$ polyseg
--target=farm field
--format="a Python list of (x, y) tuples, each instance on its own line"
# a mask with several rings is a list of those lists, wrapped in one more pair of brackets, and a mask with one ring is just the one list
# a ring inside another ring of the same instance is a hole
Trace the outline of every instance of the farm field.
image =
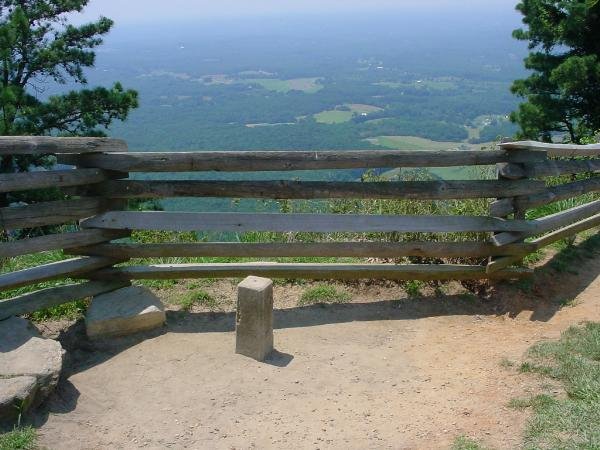
[(387, 148), (401, 150), (441, 150), (464, 149), (464, 150), (481, 147), (481, 145), (472, 145), (459, 142), (441, 142), (414, 136), (380, 136), (369, 139), (369, 142)]
[(336, 109), (324, 111), (313, 115), (314, 119), (319, 123), (330, 124), (336, 124), (348, 122), (354, 117), (358, 115), (368, 115), (375, 112), (382, 111), (383, 109), (376, 106), (363, 104), (344, 104), (341, 108), (336, 106)]
[(285, 80), (272, 78), (240, 79), (235, 81), (244, 84), (257, 84), (270, 91), (281, 93), (287, 93), (291, 91), (298, 91), (310, 94), (314, 94), (323, 89), (323, 85), (319, 84), (319, 77), (314, 77), (310, 78), (298, 78)]

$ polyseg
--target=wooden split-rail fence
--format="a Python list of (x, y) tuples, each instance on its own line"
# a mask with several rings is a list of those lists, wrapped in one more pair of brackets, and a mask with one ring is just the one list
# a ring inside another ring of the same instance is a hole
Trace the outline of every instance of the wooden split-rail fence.
[[(75, 258), (0, 275), (0, 292), (62, 278), (88, 281), (26, 293), (0, 302), (0, 320), (124, 287), (135, 279), (166, 279), (262, 276), (275, 278), (432, 280), (517, 279), (531, 275), (530, 269), (514, 267), (527, 255), (551, 243), (600, 225), (600, 199), (544, 217), (526, 220), (526, 212), (530, 209), (600, 191), (600, 145), (583, 146), (526, 142), (503, 143), (493, 150), (404, 151), (392, 150), (347, 151), (218, 151), (174, 153), (129, 153), (123, 140), (101, 138), (1, 137), (0, 158), (10, 158), (16, 155), (56, 155), (59, 166), (69, 169), (0, 174), (0, 196), (34, 189), (57, 188), (69, 195), (67, 200), (0, 206), (0, 221), (7, 237), (15, 230), (77, 222), (76, 231), (0, 242), (0, 260), (49, 250), (62, 250)], [(124, 211), (125, 199), (146, 198), (203, 197), (274, 199), (408, 199), (418, 201), (494, 198), (487, 216), (230, 213)], [(199, 181), (131, 179), (129, 174), (161, 172), (277, 172), (311, 170), (485, 166), (496, 165), (498, 177), (490, 180), (349, 182), (299, 181)], [(126, 239), (133, 230), (244, 232), (253, 231), (335, 233), (355, 232), (434, 233), (487, 233), (488, 240), (421, 242), (267, 242), (263, 243), (207, 242), (139, 244)], [(262, 259), (281, 257), (353, 257), (379, 261), (413, 256), (443, 260), (478, 259), (485, 264), (318, 264), (258, 262), (254, 263), (126, 265), (120, 263), (142, 258), (185, 257), (234, 257)], [(573, 174), (570, 182), (547, 187), (544, 177)]]

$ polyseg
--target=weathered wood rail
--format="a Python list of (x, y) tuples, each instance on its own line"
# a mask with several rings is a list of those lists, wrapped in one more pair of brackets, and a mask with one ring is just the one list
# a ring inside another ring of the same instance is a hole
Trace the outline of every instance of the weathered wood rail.
[[(600, 145), (583, 146), (529, 142), (501, 143), (496, 150), (466, 151), (279, 151), (155, 153), (128, 153), (124, 140), (97, 138), (0, 137), (0, 157), (55, 154), (59, 163), (73, 166), (66, 169), (0, 175), (0, 194), (5, 196), (33, 189), (56, 188), (70, 194), (63, 200), (30, 204), (13, 204), (0, 208), (0, 223), (8, 240), (0, 243), (0, 259), (59, 249), (73, 258), (15, 272), (0, 273), (0, 292), (57, 279), (79, 279), (88, 281), (40, 290), (0, 301), (0, 319), (115, 290), (137, 279), (159, 279), (261, 276), (288, 278), (430, 280), (516, 279), (531, 275), (531, 270), (515, 267), (523, 257), (553, 242), (600, 225), (600, 176)], [(196, 197), (274, 199), (381, 199), (438, 202), (491, 199), (488, 215), (412, 215), (152, 212), (125, 211), (123, 207), (126, 199), (157, 199), (176, 197)], [(497, 180), (339, 182), (279, 180), (258, 181), (186, 180), (141, 180), (129, 175), (138, 172), (280, 172), (311, 170), (486, 166), (497, 165)], [(431, 240), (390, 242), (380, 238), (326, 242), (196, 242), (140, 244), (127, 239), (132, 230), (145, 230), (242, 233), (263, 231), (287, 233), (392, 233), (396, 235), (415, 233), (439, 236)], [(372, 258), (374, 263), (335, 264), (266, 262), (132, 265), (130, 260), (166, 257), (199, 258), (303, 258), (307, 257)], [(588, 194), (591, 201), (533, 220), (526, 220), (528, 210)], [(9, 239), (13, 230), (71, 223), (69, 231), (17, 240)], [(430, 264), (397, 264), (380, 262), (420, 256), (437, 262)], [(572, 175), (567, 182), (547, 186), (543, 178)], [(461, 240), (447, 240), (448, 234), (461, 233)]]

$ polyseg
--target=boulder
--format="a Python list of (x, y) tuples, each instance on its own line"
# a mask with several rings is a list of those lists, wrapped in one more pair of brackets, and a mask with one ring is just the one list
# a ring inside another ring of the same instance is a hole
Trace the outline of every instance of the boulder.
[(17, 317), (13, 317), (0, 322), (0, 419), (4, 421), (16, 418), (20, 412), (24, 412), (32, 405), (40, 403), (53, 391), (57, 384), (62, 370), (65, 351), (59, 342), (43, 338), (35, 327), (27, 320)]
[(164, 307), (159, 298), (145, 287), (131, 286), (94, 297), (86, 314), (86, 328), (88, 337), (94, 339), (127, 335), (139, 332), (152, 330), (163, 326), (166, 320)]

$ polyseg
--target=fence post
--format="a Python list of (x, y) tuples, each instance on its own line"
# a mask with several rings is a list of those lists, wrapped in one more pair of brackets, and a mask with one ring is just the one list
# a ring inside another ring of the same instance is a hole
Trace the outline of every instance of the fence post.
[(249, 276), (238, 285), (238, 293), (236, 319), (236, 352), (262, 362), (273, 350), (273, 285), (270, 279)]
[[(497, 171), (497, 176), (499, 180), (520, 180), (528, 178), (527, 172), (523, 164), (511, 163), (500, 163), (496, 165)], [(492, 205), (490, 212), (491, 215), (497, 215), (502, 218), (508, 218), (512, 213), (515, 220), (524, 220), (526, 217), (526, 210), (518, 207), (517, 197), (498, 198), (496, 204), (501, 204), (507, 202), (508, 206), (504, 204), (500, 209), (504, 209), (504, 212), (499, 214), (494, 211), (494, 206)], [(485, 271), (489, 274), (500, 270), (518, 263), (523, 260), (523, 256), (507, 256), (503, 257), (490, 257)], [(506, 143), (512, 141), (508, 138), (503, 138), (500, 143)], [(523, 243), (525, 240), (520, 240), (514, 243)], [(515, 154), (520, 150), (513, 150), (512, 153)]]

